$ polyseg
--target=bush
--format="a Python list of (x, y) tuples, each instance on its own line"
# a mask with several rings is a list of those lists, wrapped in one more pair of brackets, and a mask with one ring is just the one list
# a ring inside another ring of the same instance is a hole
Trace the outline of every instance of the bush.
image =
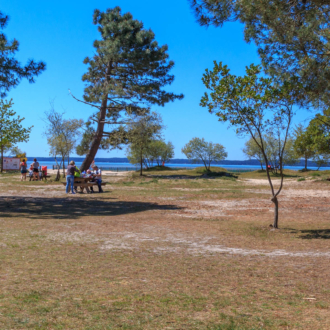
[(316, 176), (319, 177), (322, 175), (318, 173), (312, 173), (311, 176), (316, 177)]
[(143, 171), (170, 171), (174, 170), (170, 167), (164, 166), (153, 166), (155, 167), (151, 167)]
[(197, 173), (207, 174), (208, 173), (215, 173), (226, 172), (228, 171), (224, 168), (220, 167), (210, 167), (210, 170), (206, 170), (205, 167), (199, 167), (195, 168), (195, 170)]

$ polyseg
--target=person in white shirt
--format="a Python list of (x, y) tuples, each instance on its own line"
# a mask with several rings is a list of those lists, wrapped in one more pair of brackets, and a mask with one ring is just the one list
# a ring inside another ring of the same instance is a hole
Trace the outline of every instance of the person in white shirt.
[[(99, 193), (103, 193), (102, 187), (101, 182), (102, 184), (102, 173), (101, 169), (97, 169), (99, 168), (95, 165), (93, 167), (93, 181), (97, 183), (99, 189)], [(93, 187), (91, 187), (91, 191), (94, 192), (93, 189)]]
[(36, 180), (38, 180), (39, 167), (39, 163), (36, 158), (34, 158), (34, 162), (30, 165), (33, 167), (33, 175)]

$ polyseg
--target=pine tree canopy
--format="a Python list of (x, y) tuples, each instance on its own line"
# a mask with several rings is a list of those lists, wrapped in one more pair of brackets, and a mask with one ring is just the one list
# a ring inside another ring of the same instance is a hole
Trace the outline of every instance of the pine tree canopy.
[(295, 82), (297, 91), (297, 102), (301, 104), (307, 104), (311, 103), (315, 106), (328, 106), (330, 102), (330, 22), (330, 0), (189, 0), (198, 20), (201, 25), (209, 25), (222, 26), (225, 22), (238, 20), (245, 25), (244, 35), (247, 42), (254, 41), (257, 45), (259, 54), (266, 72), (274, 77), (279, 81), (290, 81)]
[(174, 62), (168, 60), (167, 45), (159, 46), (152, 31), (143, 29), (143, 23), (133, 19), (131, 13), (121, 14), (121, 8), (117, 7), (103, 12), (95, 9), (93, 20), (101, 35), (101, 40), (97, 40), (93, 43), (97, 54), (92, 58), (87, 57), (83, 62), (88, 65), (88, 71), (82, 78), (86, 85), (84, 97), (85, 101), (93, 103), (101, 103), (105, 97), (109, 99), (107, 116), (116, 119), (121, 110), (131, 109), (132, 111), (147, 110), (148, 105), (153, 104), (164, 106), (167, 102), (183, 98), (183, 95), (177, 95), (165, 91), (161, 88), (172, 83), (174, 79), (174, 75), (169, 75), (169, 71), (173, 68)]
[(0, 97), (5, 97), (7, 92), (12, 88), (16, 87), (23, 78), (27, 79), (30, 83), (34, 83), (34, 77), (39, 75), (43, 71), (45, 70), (46, 66), (44, 62), (36, 62), (33, 60), (29, 60), (27, 64), (23, 66), (15, 59), (14, 54), (18, 51), (19, 45), (18, 41), (15, 39), (12, 41), (8, 41), (3, 31), (7, 24), (9, 19), (9, 17), (5, 15), (0, 11)]
[(102, 38), (94, 42), (95, 56), (85, 58), (84, 63), (88, 65), (87, 73), (83, 75), (82, 79), (86, 84), (84, 92), (84, 101), (99, 110), (90, 120), (97, 123), (97, 127), (91, 146), (91, 152), (87, 154), (86, 160), (81, 167), (89, 166), (100, 146), (111, 145), (114, 140), (118, 145), (117, 133), (122, 135), (122, 131), (115, 128), (108, 132), (104, 132), (104, 124), (123, 124), (126, 115), (133, 114), (137, 115), (149, 112), (152, 104), (163, 106), (168, 102), (183, 98), (182, 94), (178, 95), (164, 90), (165, 86), (170, 85), (174, 80), (174, 76), (168, 73), (174, 66), (174, 62), (169, 60), (168, 49), (167, 45), (159, 46), (152, 31), (144, 28), (142, 22), (134, 19), (130, 13), (122, 14), (119, 6), (104, 12), (95, 9), (93, 23), (97, 26)]

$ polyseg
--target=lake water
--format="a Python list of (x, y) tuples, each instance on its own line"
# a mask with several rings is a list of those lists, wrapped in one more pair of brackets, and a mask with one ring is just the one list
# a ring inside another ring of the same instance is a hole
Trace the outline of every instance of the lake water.
[[(102, 169), (108, 169), (121, 171), (134, 170), (139, 168), (139, 166), (135, 166), (129, 163), (122, 163), (100, 162), (96, 162), (95, 164)], [(225, 168), (229, 170), (242, 171), (252, 171), (261, 169), (260, 165), (211, 165), (214, 167), (220, 167)], [(194, 168), (204, 166), (201, 164), (166, 164), (166, 166), (174, 168), (188, 168), (192, 169)], [(40, 161), (40, 166), (46, 166), (50, 169), (52, 169), (54, 164), (55, 165), (57, 164), (53, 161)], [(286, 169), (296, 170), (300, 170), (304, 167), (300, 166), (287, 166)], [(320, 170), (330, 170), (330, 167), (321, 167)], [(79, 167), (83, 163), (77, 161), (75, 164)], [(307, 167), (312, 170), (317, 170), (317, 167), (311, 167)], [(29, 166), (32, 162), (28, 162)], [(64, 164), (67, 166), (67, 163)]]

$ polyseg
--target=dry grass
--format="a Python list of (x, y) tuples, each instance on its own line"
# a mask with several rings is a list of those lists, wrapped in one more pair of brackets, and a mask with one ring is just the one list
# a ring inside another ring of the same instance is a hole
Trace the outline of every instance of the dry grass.
[[(235, 174), (238, 178), (228, 176), (202, 177), (202, 169), (191, 171), (153, 172), (142, 178), (136, 176), (107, 178), (108, 184), (104, 194), (66, 196), (63, 187), (55, 182), (20, 182), (17, 175), (6, 174), (1, 177), (0, 206), (2, 210), (0, 221), (0, 329), (205, 329), (214, 330), (291, 329), (330, 329), (329, 268), (330, 252), (329, 248), (330, 228), (328, 224), (330, 209), (329, 183), (325, 180), (327, 173), (316, 176), (311, 173), (287, 173), (286, 185), (280, 199), (280, 231), (269, 228), (273, 214), (269, 191), (263, 173)], [(305, 181), (296, 181), (303, 176)]]

